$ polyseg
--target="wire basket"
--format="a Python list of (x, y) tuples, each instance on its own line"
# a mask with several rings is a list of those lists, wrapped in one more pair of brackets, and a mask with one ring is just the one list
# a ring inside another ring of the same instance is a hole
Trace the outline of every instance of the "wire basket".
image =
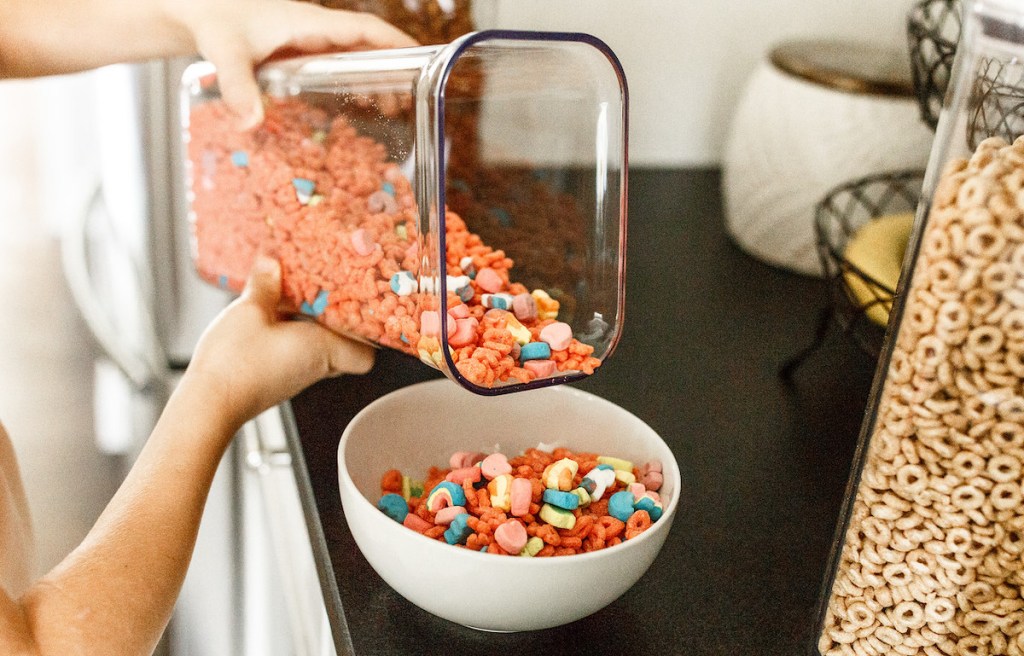
[(934, 130), (936, 126), (948, 83), (961, 29), (962, 0), (921, 0), (913, 6), (908, 14), (907, 25), (912, 76), (922, 120)]
[[(886, 317), (891, 310), (896, 291), (846, 259), (846, 250), (851, 238), (868, 223), (885, 216), (914, 212), (920, 199), (924, 170), (907, 170), (872, 175), (847, 183), (832, 190), (815, 207), (815, 230), (819, 255), (827, 284), (829, 305), (834, 319), (843, 330), (849, 334), (863, 351), (874, 357), (879, 356), (886, 328), (869, 317), (869, 313), (883, 310)], [(860, 298), (854, 290), (854, 284), (861, 290)]]

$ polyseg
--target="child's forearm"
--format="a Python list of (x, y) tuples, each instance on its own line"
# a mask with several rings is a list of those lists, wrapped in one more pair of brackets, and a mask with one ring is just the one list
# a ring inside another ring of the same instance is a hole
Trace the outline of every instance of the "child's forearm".
[(237, 427), (221, 413), (220, 391), (186, 383), (175, 393), (127, 478), (83, 543), (65, 560), (30, 589), (21, 602), (28, 629), (42, 654), (149, 654), (153, 650), (169, 618), (189, 564), (203, 509), (216, 468)]
[[(35, 0), (0, 0), (0, 77), (25, 77), (74, 72), (113, 63), (192, 53), (195, 47), (191, 33), (165, 9), (163, 0), (57, 0), (46, 2)], [(190, 1), (177, 3), (181, 8), (190, 5)]]

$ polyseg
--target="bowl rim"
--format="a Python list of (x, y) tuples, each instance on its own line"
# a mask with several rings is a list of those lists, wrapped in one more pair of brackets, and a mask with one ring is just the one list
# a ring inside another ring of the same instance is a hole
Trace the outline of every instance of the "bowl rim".
[[(671, 468), (675, 490), (661, 517), (640, 535), (617, 545), (590, 552), (547, 558), (532, 558), (520, 557), (503, 560), (513, 567), (545, 567), (565, 565), (567, 560), (574, 563), (628, 553), (637, 548), (630, 545), (643, 545), (645, 541), (656, 539), (658, 535), (668, 531), (678, 507), (681, 483), (681, 473), (674, 453), (658, 432), (630, 411), (598, 395), (566, 386), (554, 386), (530, 391), (534, 393), (555, 394), (568, 394), (609, 405), (640, 423), (665, 449), (672, 457)], [(387, 517), (356, 486), (345, 465), (345, 448), (355, 425), (380, 407), (394, 401), (399, 397), (415, 393), (415, 388), (453, 385), (448, 379), (443, 378), (413, 384), (395, 390), (373, 401), (358, 412), (346, 426), (339, 441), (337, 456), (339, 487), (343, 514), (345, 502), (345, 487), (355, 495), (357, 504), (379, 519), (371, 520), (388, 527), (384, 531), (398, 531), (394, 535), (403, 535), (421, 540), (426, 549), (441, 549), (439, 556), (461, 554), (470, 558), (494, 558), (486, 553), (457, 547), (425, 536)], [(548, 561), (543, 565), (525, 565), (535, 561)], [(523, 564), (511, 564), (521, 560)]]

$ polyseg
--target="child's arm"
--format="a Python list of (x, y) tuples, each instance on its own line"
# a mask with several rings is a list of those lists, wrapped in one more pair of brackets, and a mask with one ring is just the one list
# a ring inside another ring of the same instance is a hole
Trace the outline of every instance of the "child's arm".
[(36, 76), (79, 71), (113, 63), (199, 53), (216, 65), (222, 94), (246, 126), (258, 123), (262, 117), (252, 67), (279, 50), (308, 52), (371, 47), (384, 48), (416, 45), (410, 37), (371, 14), (336, 10), (289, 0), (49, 0), (0, 0), (0, 78)]
[(283, 321), (275, 311), (280, 299), (280, 273), (276, 262), (265, 260), (259, 262), (242, 297), (227, 308), (205, 332), (187, 371), (128, 476), (85, 540), (74, 552), (16, 602), (0, 592), (0, 653), (58, 654), (151, 654), (168, 620), (188, 566), (207, 494), (218, 463), (233, 435), (246, 420), (322, 378), (346, 372), (366, 372), (372, 365), (372, 348), (342, 338), (308, 321)]

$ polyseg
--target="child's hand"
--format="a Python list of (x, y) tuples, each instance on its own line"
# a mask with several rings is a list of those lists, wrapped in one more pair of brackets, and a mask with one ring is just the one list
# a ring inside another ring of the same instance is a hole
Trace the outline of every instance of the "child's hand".
[(288, 0), (202, 0), (187, 2), (172, 0), (168, 10), (177, 13), (180, 20), (191, 33), (198, 51), (216, 66), (221, 93), (227, 105), (239, 116), (240, 126), (245, 129), (262, 122), (263, 110), (252, 68), (275, 53), (310, 53), (340, 50), (407, 47), (417, 45), (412, 38), (372, 14), (328, 9), (316, 5)]
[(268, 408), (292, 397), (305, 388), (321, 379), (346, 373), (364, 374), (373, 366), (374, 351), (372, 347), (340, 336), (313, 322), (287, 319), (277, 309), (281, 299), (280, 267), (277, 261), (264, 257), (258, 258), (242, 295), (221, 312), (201, 337), (181, 385), (201, 385), (213, 403), (220, 403), (225, 420), (236, 427)]

